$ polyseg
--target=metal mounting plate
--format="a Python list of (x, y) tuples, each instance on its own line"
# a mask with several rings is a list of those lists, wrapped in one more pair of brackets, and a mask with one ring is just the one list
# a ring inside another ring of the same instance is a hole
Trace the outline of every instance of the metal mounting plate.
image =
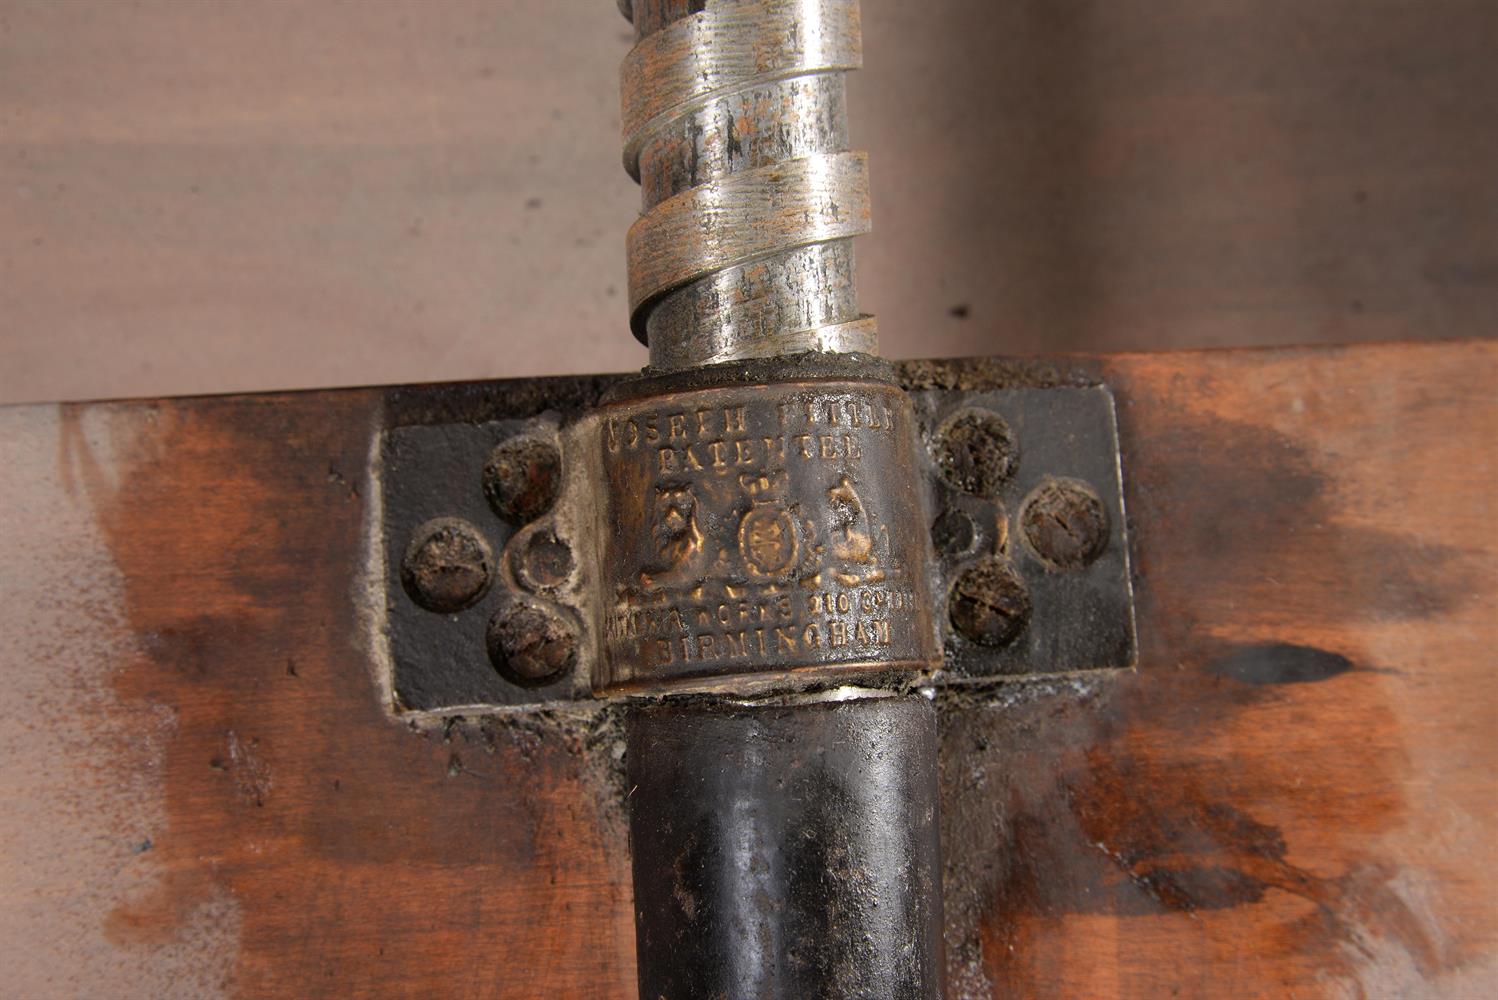
[[(1019, 388), (971, 392), (931, 390), (910, 394), (923, 432), (938, 562), (937, 591), (944, 639), (946, 681), (970, 681), (1002, 676), (1127, 667), (1135, 661), (1135, 630), (1127, 534), (1113, 396), (1104, 385), (1083, 387)], [(1027, 620), (1015, 623), (1015, 634), (1001, 646), (982, 645), (955, 623), (963, 597), (985, 597), (981, 578), (974, 595), (962, 592), (963, 576), (987, 564), (1017, 577), (1028, 608)], [(1008, 429), (1008, 472), (984, 491), (964, 490), (950, 467), (953, 427), (992, 414)]]
[[(398, 709), (445, 712), (524, 709), (593, 697), (590, 680), (599, 640), (586, 590), (596, 583), (588, 562), (598, 547), (586, 534), (591, 520), (533, 511), (499, 513), (485, 477), (497, 447), (508, 441), (550, 441), (560, 462), (554, 493), (566, 497), (558, 506), (576, 506), (579, 494), (598, 488), (586, 462), (567, 446), (568, 430), (593, 409), (609, 377), (586, 379), (536, 379), (460, 387), (442, 386), (401, 388), (388, 425), (381, 430), (374, 475), (383, 503), (372, 541), (378, 550), (392, 683)], [(916, 461), (937, 560), (927, 569), (945, 666), (933, 679), (938, 686), (995, 683), (1015, 676), (1128, 667), (1135, 659), (1135, 626), (1119, 450), (1112, 394), (1106, 386), (1082, 382), (944, 388), (905, 367), (920, 438)], [(541, 608), (568, 634), (565, 664), (551, 676), (509, 669), (493, 623), (517, 601)], [(438, 546), (437, 594), (425, 594), (411, 582), (411, 553), (419, 537), (452, 519), (472, 530), (480, 544), (462, 551), (485, 566), (482, 587), (462, 588), (473, 580), (443, 561), (463, 546)], [(554, 581), (545, 579), (551, 553), (565, 564)], [(935, 370), (961, 373), (963, 362), (934, 362)], [(463, 605), (430, 610), (432, 599)]]
[[(504, 679), (486, 654), (488, 624), (507, 598), (499, 563), (518, 527), (495, 513), (484, 492), (482, 474), (493, 448), (530, 428), (527, 421), (503, 420), (468, 424), (457, 423), (393, 428), (383, 434), (381, 473), (384, 527), (383, 542), (389, 651), (394, 670), (393, 689), (401, 707), (432, 710), (469, 705), (520, 705), (573, 698), (573, 677), (563, 675), (551, 683), (528, 688)], [(450, 611), (421, 608), (402, 579), (406, 552), (422, 526), (439, 519), (457, 519), (477, 534), (490, 553), (488, 571), (494, 578), (472, 604)]]

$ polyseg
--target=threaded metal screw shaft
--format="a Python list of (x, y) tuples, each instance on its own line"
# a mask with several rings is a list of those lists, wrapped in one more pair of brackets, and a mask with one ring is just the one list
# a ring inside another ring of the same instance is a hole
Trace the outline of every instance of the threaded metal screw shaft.
[(652, 368), (672, 370), (732, 360), (816, 351), (877, 351), (874, 319), (857, 311), (851, 238), (870, 230), (866, 155), (848, 150), (844, 74), (862, 63), (858, 0), (621, 0), (621, 9), (633, 17), (638, 41), (621, 67), (625, 169), (641, 183), (643, 212), (628, 236), (631, 326), (649, 346)]

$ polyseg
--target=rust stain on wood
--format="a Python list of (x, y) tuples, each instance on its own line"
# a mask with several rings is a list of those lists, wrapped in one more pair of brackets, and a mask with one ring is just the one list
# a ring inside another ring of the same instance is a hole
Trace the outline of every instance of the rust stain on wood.
[(416, 732), (383, 711), (357, 638), (360, 627), (352, 596), (363, 562), (361, 484), (376, 393), (163, 403), (163, 435), (114, 465), (118, 489), (94, 489), (98, 519), (124, 583), (123, 610), (143, 649), (114, 679), (121, 701), (167, 707), (177, 722), (162, 763), (167, 826), (156, 834), (154, 852), (169, 874), (146, 893), (121, 901), (105, 920), (117, 942), (162, 941), (191, 933), (205, 899), (233, 899), (239, 922), (231, 989), (242, 994), (347, 995), (351, 992), (415, 993), (439, 983), (453, 993), (526, 997), (539, 977), (575, 995), (624, 995), (633, 977), (626, 847), (606, 789), (565, 726), (534, 725), (523, 742), (507, 732), (457, 724), (438, 732)]
[[(1142, 667), (1135, 673), (1022, 682), (946, 698), (943, 727), (943, 816), (954, 996), (1482, 996), (1498, 983), (1493, 732), (1498, 732), (1498, 554), (1490, 535), (1498, 472), (1484, 456), (1498, 437), (1498, 347), (1474, 344), (1125, 358), (1089, 364), (1117, 390), (1138, 575)], [(0, 826), (22, 849), (6, 878), (55, 902), (43, 924), (6, 907), (8, 960), (25, 980), (105, 993), (125, 976), (182, 995), (402, 994), (632, 996), (634, 985), (627, 855), (610, 717), (468, 723), (417, 732), (389, 717), (369, 673), (355, 584), (363, 568), (364, 464), (379, 394), (355, 392), (160, 403), (6, 412), (0, 452), (23, 479), (0, 481), (8, 505), (4, 622), (20, 643), (2, 651), (11, 681), (0, 740), (9, 755), (0, 776), (19, 820)], [(17, 963), (19, 947), (50, 956), (47, 936), (79, 941), (73, 969)]]
[[(1409, 520), (1432, 489), (1455, 488), (1479, 507), (1483, 488), (1458, 466), (1445, 470), (1451, 486), (1396, 461), (1402, 451), (1422, 447), (1417, 428), (1398, 423), (1415, 406), (1458, 409), (1471, 429), (1496, 423), (1485, 393), (1498, 367), (1487, 348), (1470, 371), (1425, 372), (1430, 397), (1389, 403), (1373, 358), (1296, 380), (1294, 355), (1197, 356), (1198, 366), (1145, 358), (1118, 360), (1108, 376), (1120, 393), (1129, 501), (1139, 555), (1141, 667), (1134, 675), (1049, 681), (951, 700), (943, 725), (944, 817), (951, 979), (959, 997), (1330, 995), (1460, 995), (1472, 972), (1490, 978), (1498, 924), (1490, 908), (1466, 896), (1468, 879), (1491, 879), (1491, 866), (1473, 870), (1493, 836), (1470, 826), (1433, 838), (1428, 807), (1411, 792), (1443, 780), (1427, 772), (1433, 755), (1454, 761), (1483, 743), (1474, 721), (1411, 718), (1401, 710), (1426, 697), (1410, 684), (1451, 685), (1442, 697), (1491, 699), (1493, 686), (1450, 652), (1451, 646), (1482, 649), (1493, 630), (1494, 554), (1467, 535), (1467, 518)], [(1304, 440), (1272, 425), (1294, 423), (1304, 395), (1332, 392), (1358, 398)], [(1434, 662), (1406, 662), (1399, 651), (1427, 649)], [(1385, 495), (1357, 498), (1370, 473)]]

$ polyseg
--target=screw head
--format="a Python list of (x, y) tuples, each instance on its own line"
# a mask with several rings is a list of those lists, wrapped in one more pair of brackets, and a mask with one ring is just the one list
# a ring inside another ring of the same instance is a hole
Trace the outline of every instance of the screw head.
[(401, 567), (402, 585), (411, 599), (425, 609), (440, 613), (452, 613), (470, 607), (488, 591), (493, 575), (493, 555), (481, 533), (471, 524), (459, 518), (437, 518), (424, 523), (415, 532), (404, 554)]
[(514, 524), (525, 524), (549, 510), (554, 502), (560, 485), (561, 459), (555, 444), (533, 437), (514, 437), (501, 443), (493, 449), (485, 465), (482, 476), (483, 490), (491, 506), (499, 516)]
[(946, 481), (962, 491), (989, 498), (995, 497), (1012, 476), (1018, 463), (1018, 451), (1014, 436), (1008, 424), (999, 414), (988, 410), (969, 409), (960, 412), (948, 419), (939, 430), (935, 451), (938, 468)]
[(526, 588), (532, 591), (544, 591), (561, 586), (572, 573), (574, 566), (573, 554), (569, 545), (549, 531), (539, 530), (527, 539), (517, 556), (513, 557), (517, 575)]
[(1046, 564), (1057, 569), (1078, 569), (1094, 561), (1107, 547), (1110, 526), (1107, 511), (1098, 495), (1089, 485), (1075, 480), (1051, 479), (1035, 488), (1022, 504), (1019, 523), (1028, 547)]
[(939, 555), (948, 556), (959, 556), (971, 553), (977, 542), (977, 527), (971, 515), (960, 509), (948, 508), (937, 518), (932, 527), (932, 536), (934, 547)]
[(962, 573), (952, 587), (949, 598), (949, 615), (953, 625), (962, 636), (982, 646), (1002, 647), (1011, 643), (1028, 625), (1032, 608), (1028, 588), (1006, 560), (989, 557), (975, 564)]
[(540, 687), (558, 680), (574, 666), (577, 654), (577, 639), (573, 627), (552, 609), (531, 602), (516, 602), (500, 609), (490, 621), (486, 636), (487, 649), (492, 664), (506, 680), (523, 687)]

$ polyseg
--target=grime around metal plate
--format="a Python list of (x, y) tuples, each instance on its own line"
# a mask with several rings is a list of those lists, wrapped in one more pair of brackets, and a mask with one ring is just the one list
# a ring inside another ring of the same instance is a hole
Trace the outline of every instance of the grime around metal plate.
[(756, 673), (780, 685), (795, 673), (807, 678), (929, 670), (940, 662), (925, 571), (932, 558), (914, 447), (917, 441), (909, 403), (903, 391), (880, 382), (799, 382), (714, 388), (617, 404), (601, 411), (596, 432), (604, 495), (599, 507), (601, 656), (595, 668), (595, 691), (710, 688), (731, 678), (734, 689), (753, 687)]

